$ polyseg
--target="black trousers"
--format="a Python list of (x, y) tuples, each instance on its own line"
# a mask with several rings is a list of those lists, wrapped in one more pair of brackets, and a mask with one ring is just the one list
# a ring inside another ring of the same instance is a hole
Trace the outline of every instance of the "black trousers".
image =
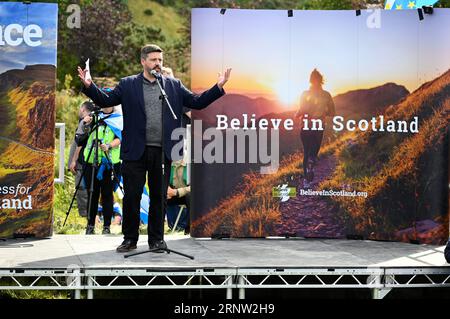
[(314, 131), (302, 130), (300, 134), (303, 146), (304, 153), (303, 160), (303, 166), (305, 177), (308, 172), (307, 167), (308, 169), (308, 160), (312, 160), (316, 161), (321, 146), (324, 130), (318, 131)]
[(140, 214), (140, 202), (147, 175), (148, 181), (150, 203), (148, 221), (148, 239), (149, 243), (164, 239), (164, 214), (167, 203), (167, 189), (170, 176), (171, 162), (164, 156), (165, 171), (164, 178), (162, 173), (161, 162), (162, 152), (160, 147), (147, 146), (141, 158), (136, 161), (123, 161), (122, 166), (122, 170), (124, 186), (123, 211), (122, 231), (126, 240), (138, 241), (139, 234)]
[(102, 197), (102, 202), (104, 222), (104, 227), (110, 227), (113, 211), (113, 189), (112, 170), (104, 170), (102, 180), (98, 180), (96, 176), (97, 174), (97, 170), (95, 170), (91, 164), (86, 164), (86, 168), (84, 176), (87, 191), (89, 199), (91, 182), (92, 171), (94, 170), (94, 178), (92, 199), (90, 203), (89, 208), (88, 225), (93, 226), (95, 225), (96, 217), (98, 213), (98, 206), (100, 193)]

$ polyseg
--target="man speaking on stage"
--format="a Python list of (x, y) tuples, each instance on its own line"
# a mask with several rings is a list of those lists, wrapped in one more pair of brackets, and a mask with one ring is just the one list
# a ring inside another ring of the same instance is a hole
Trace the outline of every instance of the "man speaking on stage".
[[(178, 142), (171, 139), (172, 131), (181, 126), (180, 121), (184, 107), (195, 109), (203, 109), (225, 94), (223, 87), (230, 77), (231, 69), (227, 69), (223, 74), (219, 73), (217, 83), (213, 87), (199, 95), (193, 93), (186, 89), (180, 80), (162, 76), (160, 72), (163, 66), (163, 50), (157, 45), (152, 44), (144, 46), (141, 50), (141, 63), (144, 71), (138, 74), (122, 78), (113, 91), (107, 94), (98, 88), (92, 81), (87, 69), (83, 70), (78, 66), (79, 76), (84, 85), (83, 92), (99, 106), (103, 108), (121, 104), (123, 112), (123, 125), (121, 156), (124, 187), (122, 231), (124, 235), (124, 240), (121, 245), (117, 247), (116, 252), (127, 252), (136, 248), (139, 235), (140, 211), (140, 201), (147, 174), (150, 197), (150, 202), (148, 224), (148, 237), (149, 249), (156, 251), (167, 248), (164, 238), (164, 215), (171, 162), (171, 149)], [(178, 119), (174, 119), (170, 110), (162, 97), (157, 81), (159, 81), (167, 96), (170, 104)], [(163, 179), (162, 164), (163, 156), (165, 171)]]

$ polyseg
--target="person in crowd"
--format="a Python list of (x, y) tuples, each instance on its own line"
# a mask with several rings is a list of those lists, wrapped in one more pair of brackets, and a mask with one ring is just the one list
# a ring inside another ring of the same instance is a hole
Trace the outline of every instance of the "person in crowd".
[(86, 101), (81, 104), (79, 109), (78, 118), (78, 126), (73, 140), (70, 147), (68, 163), (69, 165), (69, 169), (75, 176), (75, 186), (79, 185), (76, 195), (76, 198), (79, 215), (82, 217), (87, 217), (87, 204), (88, 198), (87, 191), (85, 185), (82, 180), (82, 174), (84, 166), (84, 156), (79, 157), (80, 152), (83, 152), (86, 144), (87, 139), (82, 143), (78, 149), (76, 141), (78, 137), (84, 134), (83, 130), (85, 126), (82, 120), (91, 113), (94, 109), (94, 105), (91, 101)]
[(184, 230), (185, 234), (190, 234), (190, 187), (188, 184), (186, 173), (187, 173), (187, 168), (186, 163), (182, 160), (172, 162), (170, 181), (170, 185), (167, 192), (168, 203), (167, 210), (167, 220), (169, 228), (173, 230), (181, 205), (186, 207), (182, 211), (181, 215), (175, 230)]
[[(118, 131), (112, 127), (107, 120), (114, 112), (114, 107), (104, 108), (98, 117), (98, 123), (94, 123), (93, 118), (90, 114), (83, 119), (84, 127), (88, 127), (89, 135), (86, 142), (81, 139), (80, 143), (87, 143), (82, 154), (86, 163), (86, 167), (83, 178), (90, 197), (88, 219), (86, 234), (89, 235), (94, 234), (96, 218), (98, 213), (98, 208), (100, 193), (102, 197), (102, 212), (104, 217), (104, 221), (102, 234), (111, 234), (110, 227), (113, 214), (113, 194), (114, 184), (120, 173), (120, 140)], [(81, 145), (77, 146), (80, 150)], [(119, 119), (122, 116), (118, 115)]]
[(163, 66), (161, 69), (161, 74), (166, 77), (175, 78), (174, 73), (172, 69), (173, 68)]
[[(117, 226), (121, 225), (122, 217), (122, 209), (119, 203), (118, 202), (114, 202), (113, 209), (113, 213), (111, 222), (111, 226), (113, 225), (117, 225)], [(99, 204), (98, 209), (98, 215), (97, 222), (102, 223), (104, 223), (103, 210), (103, 204)], [(103, 199), (101, 197), (101, 203), (103, 203)]]

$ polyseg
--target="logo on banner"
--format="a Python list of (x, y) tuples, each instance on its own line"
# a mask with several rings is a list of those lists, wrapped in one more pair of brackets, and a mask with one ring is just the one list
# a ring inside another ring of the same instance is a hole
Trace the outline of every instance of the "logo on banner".
[(283, 184), (273, 188), (272, 191), (272, 196), (276, 198), (281, 198), (281, 202), (285, 202), (289, 200), (291, 197), (295, 197), (297, 196), (297, 192), (295, 187), (288, 187), (288, 184)]

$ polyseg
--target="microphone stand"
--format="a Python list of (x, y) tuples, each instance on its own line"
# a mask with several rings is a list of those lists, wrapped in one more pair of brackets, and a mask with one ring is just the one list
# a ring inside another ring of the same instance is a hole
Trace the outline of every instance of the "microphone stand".
[[(161, 135), (161, 166), (162, 172), (161, 195), (161, 208), (163, 211), (162, 213), (163, 219), (165, 214), (165, 199), (167, 195), (167, 187), (165, 187), (165, 168), (164, 136), (164, 102), (166, 103), (171, 112), (172, 116), (174, 120), (178, 120), (178, 119), (172, 108), (167, 95), (165, 91), (160, 82), (162, 79), (161, 75), (155, 71), (152, 71), (151, 74), (156, 78), (156, 82), (163, 98), (161, 113), (161, 120), (162, 126)], [(156, 248), (147, 250), (126, 255), (123, 257), (126, 258), (151, 252), (165, 252), (170, 254), (171, 252), (185, 257), (194, 260), (194, 257), (168, 248)]]

